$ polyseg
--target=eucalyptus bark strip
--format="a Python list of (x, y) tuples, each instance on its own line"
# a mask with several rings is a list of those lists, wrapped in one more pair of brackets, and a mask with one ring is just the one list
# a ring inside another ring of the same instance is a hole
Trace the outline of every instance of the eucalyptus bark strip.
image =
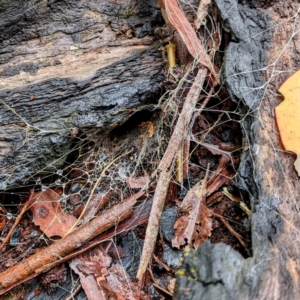
[(141, 284), (145, 272), (152, 256), (158, 232), (162, 212), (168, 188), (173, 172), (175, 156), (183, 140), (198, 100), (207, 72), (206, 70), (200, 69), (196, 76), (193, 84), (187, 96), (173, 133), (170, 139), (168, 146), (158, 167), (159, 177), (153, 200), (153, 202), (148, 225), (139, 267), (137, 274), (137, 278)]

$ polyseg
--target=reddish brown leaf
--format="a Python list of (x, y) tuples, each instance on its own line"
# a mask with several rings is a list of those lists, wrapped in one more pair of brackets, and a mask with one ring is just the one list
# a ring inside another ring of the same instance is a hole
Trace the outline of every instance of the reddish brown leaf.
[[(101, 289), (97, 282), (95, 277), (94, 274), (86, 274), (81, 271), (78, 267), (79, 264), (83, 270), (83, 266), (87, 264), (87, 260), (82, 257), (77, 257), (79, 258), (74, 258), (69, 264), (71, 269), (77, 274), (79, 275), (80, 280), (82, 287), (84, 290), (86, 295), (89, 300), (102, 300), (106, 299), (104, 293)], [(100, 264), (98, 268), (101, 268)]]
[(35, 202), (30, 208), (33, 214), (33, 221), (35, 225), (40, 226), (41, 230), (49, 237), (56, 236), (63, 237), (68, 231), (76, 221), (76, 219), (74, 216), (64, 213), (60, 205), (60, 196), (51, 189), (47, 189), (46, 191), (35, 193), (34, 198)]
[(209, 209), (206, 207), (205, 202), (207, 175), (207, 173), (205, 177), (201, 182), (199, 182), (191, 189), (183, 200), (180, 207), (184, 214), (178, 218), (174, 226), (175, 230), (175, 235), (172, 241), (172, 246), (179, 248), (187, 243), (192, 247), (197, 248), (209, 237), (212, 229), (211, 213)]

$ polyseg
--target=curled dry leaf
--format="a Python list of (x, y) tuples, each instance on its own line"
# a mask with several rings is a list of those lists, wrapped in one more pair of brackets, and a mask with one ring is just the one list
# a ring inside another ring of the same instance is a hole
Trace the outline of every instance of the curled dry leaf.
[(183, 214), (177, 219), (174, 226), (175, 230), (175, 235), (172, 241), (172, 246), (177, 248), (188, 243), (190, 247), (198, 248), (210, 235), (212, 230), (211, 211), (205, 206), (206, 191), (207, 173), (205, 177), (201, 182), (199, 182), (191, 189), (183, 200), (180, 207)]
[(63, 237), (68, 231), (76, 221), (76, 219), (74, 216), (64, 213), (60, 205), (60, 195), (48, 188), (46, 191), (35, 193), (33, 197), (35, 201), (30, 209), (33, 214), (33, 221), (35, 225), (40, 226), (40, 229), (45, 233), (47, 237), (51, 237), (56, 236)]

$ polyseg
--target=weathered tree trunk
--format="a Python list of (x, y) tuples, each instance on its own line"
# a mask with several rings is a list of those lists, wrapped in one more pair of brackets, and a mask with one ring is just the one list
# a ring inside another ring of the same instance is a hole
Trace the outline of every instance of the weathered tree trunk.
[(77, 133), (109, 130), (127, 120), (137, 108), (155, 101), (160, 91), (162, 82), (162, 61), (161, 52), (153, 36), (153, 27), (161, 21), (158, 7), (154, 0), (149, 1), (127, 0), (122, 1), (114, 0), (107, 1), (101, 0), (34, 0), (30, 1), (16, 0), (0, 0), (0, 190), (4, 190), (25, 180), (39, 171), (55, 169), (62, 164)]
[(294, 1), (258, 1), (216, 0), (226, 30), (230, 30), (237, 41), (231, 42), (227, 50), (223, 70), (223, 79), (233, 99), (238, 102), (243, 102), (245, 109), (241, 122), (249, 149), (244, 152), (239, 172), (240, 186), (250, 192), (253, 212), (252, 221), (252, 232), (253, 256), (247, 259), (225, 244), (213, 245), (207, 242), (197, 250), (189, 253), (182, 267), (184, 274), (177, 279), (176, 299), (300, 299), (299, 231), (300, 181), (293, 167), (295, 156), (282, 150), (274, 117), (274, 109), (283, 99), (276, 91), (286, 79), (299, 68), (300, 37), (299, 4)]

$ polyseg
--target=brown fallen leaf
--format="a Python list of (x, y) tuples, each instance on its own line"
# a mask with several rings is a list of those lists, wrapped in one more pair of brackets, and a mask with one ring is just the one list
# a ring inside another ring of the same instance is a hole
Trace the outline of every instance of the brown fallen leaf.
[(212, 228), (211, 211), (207, 208), (205, 203), (206, 195), (206, 185), (208, 174), (208, 168), (204, 179), (196, 184), (188, 193), (183, 200), (181, 204), (180, 209), (184, 212), (182, 216), (179, 217), (175, 223), (174, 227), (175, 231), (175, 235), (172, 241), (172, 246), (178, 248), (183, 245), (187, 244), (191, 247), (197, 248), (210, 236)]
[(106, 269), (106, 268), (110, 266), (112, 262), (111, 258), (98, 249), (94, 251), (94, 255), (89, 257), (85, 255), (81, 255), (73, 259), (69, 263), (70, 267), (75, 273), (79, 275), (80, 280), (82, 287), (84, 290), (86, 295), (89, 300), (107, 299), (104, 291), (98, 283), (95, 276), (101, 276)]
[(33, 197), (35, 201), (30, 209), (33, 214), (33, 221), (35, 225), (40, 226), (40, 229), (45, 233), (47, 237), (51, 237), (56, 236), (63, 237), (77, 220), (74, 216), (67, 214), (61, 209), (60, 200), (61, 196), (49, 188), (47, 190), (40, 192), (34, 194)]

